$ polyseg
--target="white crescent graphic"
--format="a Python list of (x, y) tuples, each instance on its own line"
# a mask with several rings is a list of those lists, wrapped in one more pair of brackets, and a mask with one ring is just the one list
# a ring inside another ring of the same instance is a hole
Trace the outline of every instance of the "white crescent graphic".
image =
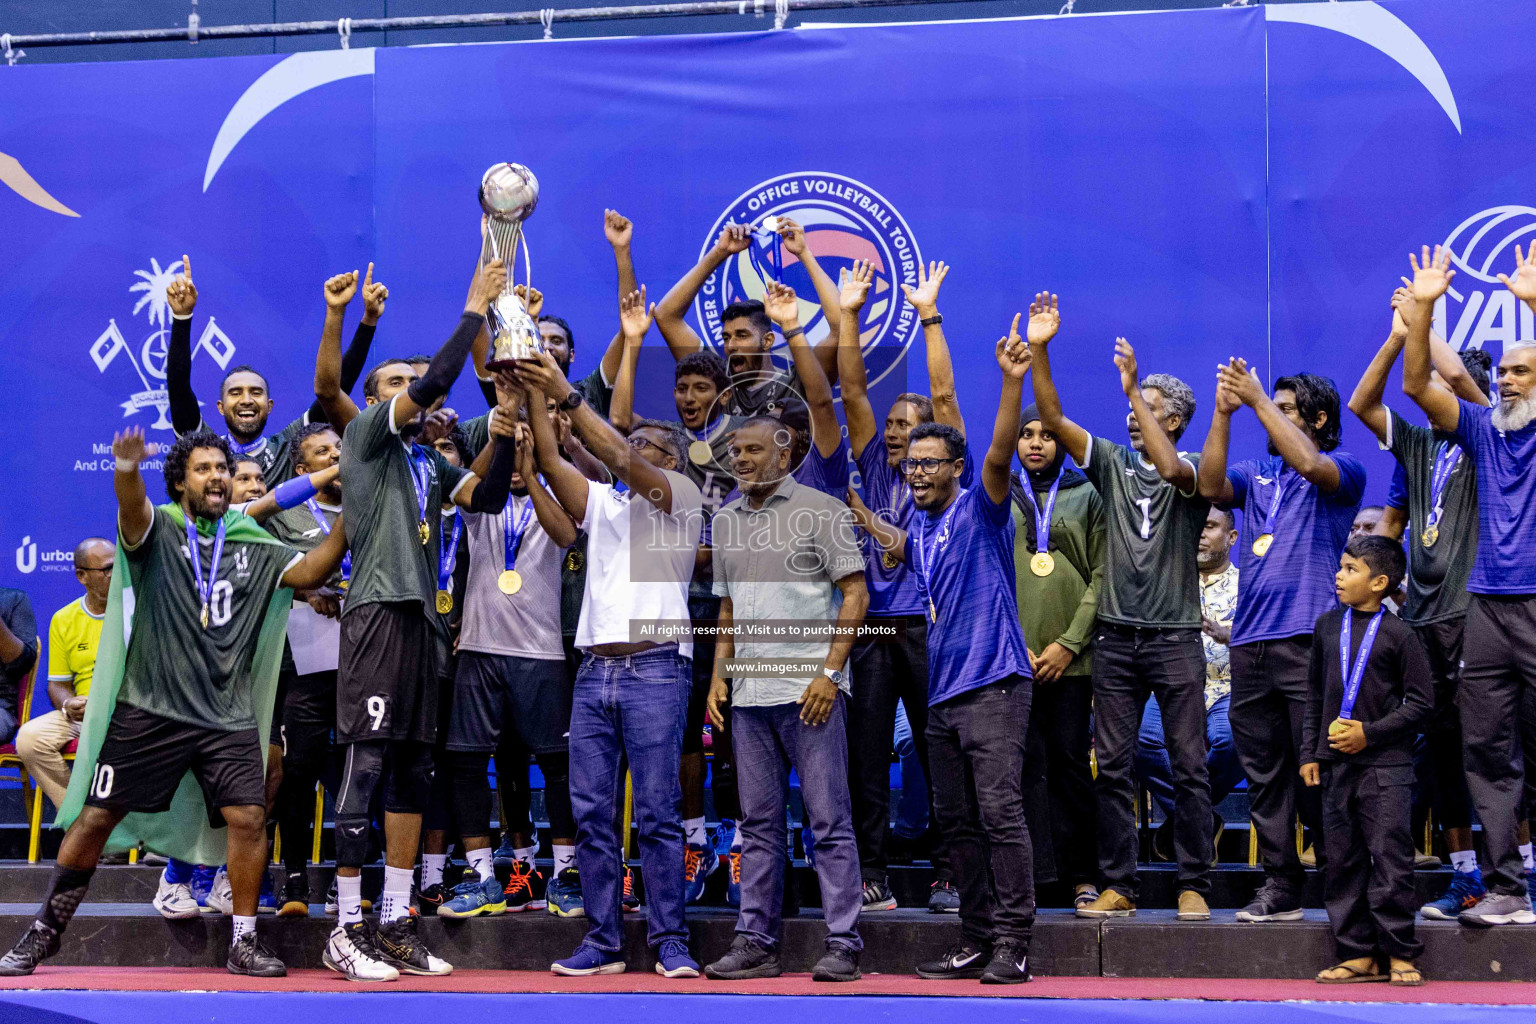
[(78, 218), (80, 215), (57, 200), (30, 175), (17, 159), (4, 153), (0, 153), (0, 181), (23, 198), (40, 207), (65, 216)]
[(342, 50), (305, 52), (291, 55), (268, 70), (250, 85), (228, 113), (215, 139), (208, 159), (203, 187), (205, 192), (224, 161), (244, 136), (266, 116), (284, 103), (316, 87), (347, 78), (375, 74), (374, 48)]
[(1452, 89), (1440, 64), (1429, 48), (1417, 34), (1398, 18), (1373, 0), (1355, 2), (1264, 4), (1266, 21), (1305, 24), (1338, 32), (1360, 40), (1395, 60), (1421, 83), (1444, 110), (1460, 134), (1462, 129)]

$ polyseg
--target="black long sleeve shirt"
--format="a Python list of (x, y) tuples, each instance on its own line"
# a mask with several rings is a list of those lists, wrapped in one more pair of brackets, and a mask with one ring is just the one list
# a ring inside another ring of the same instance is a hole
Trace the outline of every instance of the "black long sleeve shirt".
[(1342, 754), (1328, 745), (1328, 725), (1339, 716), (1345, 686), (1339, 653), (1343, 615), (1352, 615), (1350, 661), (1353, 666), (1373, 615), (1340, 608), (1321, 615), (1316, 623), (1311, 652), (1307, 709), (1303, 728), (1302, 761), (1346, 761), (1384, 765), (1411, 765), (1413, 741), (1433, 710), (1433, 687), (1429, 660), (1415, 631), (1390, 612), (1384, 615), (1370, 654), (1351, 718), (1362, 723), (1368, 745), (1355, 755)]

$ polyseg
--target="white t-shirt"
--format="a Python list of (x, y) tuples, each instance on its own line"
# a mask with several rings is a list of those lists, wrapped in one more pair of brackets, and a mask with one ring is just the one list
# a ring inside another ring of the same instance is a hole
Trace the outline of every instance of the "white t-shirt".
[[(459, 650), (543, 660), (564, 660), (560, 615), (561, 564), (565, 553), (544, 531), (531, 507), (532, 498), (512, 495), (501, 514), (464, 513), (471, 555)], [(509, 521), (514, 532), (525, 513), (527, 517), (514, 565), (522, 578), (522, 587), (514, 596), (500, 592), (496, 582), (506, 566), (506, 532)]]
[[(664, 470), (671, 486), (673, 512), (664, 515), (650, 502), (609, 485), (589, 482), (585, 519), (581, 525), (588, 535), (587, 574), (575, 644), (582, 649), (609, 643), (628, 643), (651, 639), (661, 643), (676, 637), (644, 633), (645, 623), (689, 621), (687, 593), (703, 528), (702, 496), (698, 486), (682, 474)], [(693, 646), (691, 637), (678, 638), (679, 654), (692, 658)]]

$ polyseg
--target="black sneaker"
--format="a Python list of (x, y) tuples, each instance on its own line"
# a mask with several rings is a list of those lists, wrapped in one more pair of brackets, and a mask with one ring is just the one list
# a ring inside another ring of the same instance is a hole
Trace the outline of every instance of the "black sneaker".
[(992, 954), (991, 950), (972, 946), (964, 941), (951, 946), (941, 958), (919, 964), (916, 969), (917, 975), (922, 978), (935, 980), (966, 979), (980, 978), (987, 966)]
[(705, 967), (705, 976), (718, 980), (739, 980), (757, 978), (779, 977), (783, 971), (777, 953), (767, 949), (748, 937), (737, 935), (725, 956)]
[(861, 912), (884, 911), (895, 910), (898, 904), (885, 879), (872, 879), (864, 881)]
[(10, 951), (0, 961), (0, 976), (29, 976), (43, 960), (57, 952), (60, 947), (59, 932), (35, 921)]
[(1254, 899), (1235, 915), (1236, 920), (1246, 922), (1269, 922), (1302, 920), (1303, 916), (1299, 895), (1292, 886), (1273, 880), (1267, 880), (1256, 893)]
[(290, 872), (285, 877), (284, 898), (277, 910), (277, 917), (308, 917), (311, 896), (307, 872)]
[(821, 982), (848, 982), (860, 980), (859, 952), (843, 945), (830, 945), (823, 957), (818, 960), (813, 969), (813, 980)]
[(226, 964), (227, 970), (232, 974), (267, 978), (287, 976), (286, 967), (279, 957), (259, 941), (255, 932), (248, 932), (231, 945)]
[(440, 976), (450, 974), (453, 969), (451, 965), (430, 953), (419, 938), (417, 930), (417, 918), (413, 916), (404, 916), (379, 927), (375, 939), (380, 961), (394, 968), (401, 973), (425, 976)]
[(419, 914), (431, 917), (437, 916), (438, 909), (443, 905), (447, 897), (447, 893), (442, 885), (437, 882), (426, 888), (417, 892), (416, 897), (417, 910)]
[(1028, 968), (1027, 945), (1017, 940), (1008, 940), (1004, 939), (996, 944), (992, 958), (981, 975), (980, 980), (982, 984), (1020, 984), (1032, 981)]

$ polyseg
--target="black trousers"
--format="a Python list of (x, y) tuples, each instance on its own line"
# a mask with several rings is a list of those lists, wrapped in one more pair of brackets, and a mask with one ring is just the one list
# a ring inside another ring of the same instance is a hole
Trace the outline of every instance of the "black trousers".
[(1471, 799), (1467, 784), (1463, 758), (1461, 717), (1457, 705), (1457, 696), (1460, 682), (1465, 616), (1414, 627), (1429, 657), (1434, 687), (1434, 712), (1425, 732), (1428, 745), (1430, 803), (1441, 829), (1471, 828)]
[(1028, 679), (1015, 676), (961, 694), (929, 709), (926, 728), (935, 816), (946, 846), (949, 864), (960, 897), (961, 934), (970, 942), (985, 948), (1006, 938), (1028, 944), (1035, 915), (1032, 849), (1024, 812), (1021, 781), (1032, 688)]
[(1527, 889), (1515, 831), (1523, 810), (1525, 781), (1536, 772), (1536, 653), (1536, 596), (1497, 596), (1473, 594), (1466, 625), (1463, 668), (1458, 700), (1462, 724), (1464, 764), (1470, 794), (1482, 827), (1489, 870), (1483, 877), (1490, 893), (1525, 894)]
[(304, 873), (312, 849), (316, 785), (323, 781), (334, 795), (337, 781), (337, 759), (332, 737), (335, 715), (337, 672), (326, 671), (289, 677), (287, 688), (281, 732), (270, 741), (281, 745), (283, 753), (283, 778), (277, 794), (275, 815), (282, 837), (282, 855), (285, 873)]
[[(862, 879), (885, 880), (888, 864), (887, 846), (891, 814), (890, 770), (898, 699), (905, 706), (920, 762), (929, 778), (931, 811), (933, 785), (926, 728), (928, 717), (928, 676), (926, 652), (926, 618), (920, 615), (894, 618), (868, 617), (867, 625), (900, 629), (899, 640), (859, 641), (850, 655), (852, 691), (847, 708), (850, 791)], [(936, 837), (932, 860), (937, 879), (950, 880), (943, 851), (944, 836)]]
[(1033, 847), (1034, 875), (1037, 885), (1057, 880), (1073, 886), (1096, 882), (1097, 824), (1093, 777), (1089, 754), (1092, 743), (1090, 724), (1093, 696), (1090, 676), (1065, 676), (1052, 683), (1034, 683), (1022, 785)]
[(1416, 960), (1423, 950), (1413, 928), (1418, 903), (1413, 879), (1414, 847), (1411, 832), (1413, 765), (1379, 766), (1342, 761), (1322, 763), (1323, 842), (1327, 851), (1324, 879), (1324, 897), (1340, 960), (1378, 955)]
[[(1301, 783), (1298, 757), (1306, 705), (1312, 636), (1308, 635), (1238, 645), (1230, 648), (1232, 687), (1228, 717), (1239, 758), (1250, 784), (1250, 827), (1256, 829), (1260, 858), (1268, 878), (1300, 889), (1305, 877), (1296, 847), (1294, 825), (1298, 814), (1303, 824), (1315, 830), (1321, 827), (1321, 795)], [(1313, 840), (1320, 868), (1326, 860), (1326, 844)]]
[(1135, 901), (1138, 887), (1137, 858), (1135, 756), (1144, 707), (1149, 695), (1156, 696), (1163, 721), (1165, 742), (1173, 772), (1174, 798), (1174, 849), (1178, 863), (1179, 889), (1209, 893), (1213, 825), (1207, 764), (1207, 743), (1204, 696), (1205, 664), (1198, 628), (1153, 629), (1101, 624), (1096, 631), (1093, 674), (1099, 867), (1103, 885)]

